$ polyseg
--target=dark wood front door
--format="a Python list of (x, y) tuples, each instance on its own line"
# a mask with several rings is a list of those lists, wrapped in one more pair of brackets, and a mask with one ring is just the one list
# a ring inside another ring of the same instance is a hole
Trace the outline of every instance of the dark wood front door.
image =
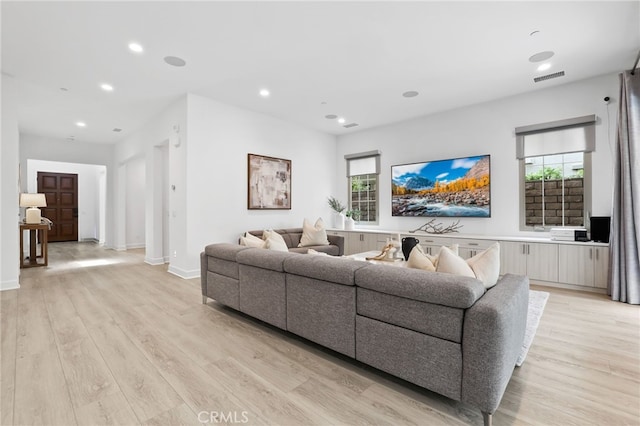
[(38, 188), (38, 193), (44, 193), (46, 197), (47, 207), (41, 208), (42, 216), (49, 219), (54, 223), (48, 234), (48, 242), (73, 241), (78, 241), (78, 196), (77, 191), (78, 185), (77, 180), (79, 175), (73, 174), (42, 172), (38, 172), (37, 178)]

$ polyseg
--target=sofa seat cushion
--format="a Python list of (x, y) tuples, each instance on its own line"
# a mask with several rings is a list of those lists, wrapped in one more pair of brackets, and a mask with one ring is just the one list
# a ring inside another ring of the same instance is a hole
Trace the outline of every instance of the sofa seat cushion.
[(237, 258), (237, 262), (240, 264), (249, 265), (260, 268), (280, 272), (284, 272), (284, 268), (283, 264), (285, 259), (291, 256), (297, 256), (296, 254), (288, 252), (256, 249), (250, 249), (238, 253)]
[(364, 363), (455, 400), (460, 400), (462, 376), (462, 352), (460, 344), (441, 339), (361, 316), (356, 315), (356, 359)]
[(357, 287), (357, 314), (419, 332), (458, 343), (462, 342), (462, 334), (464, 314), (463, 309), (418, 301)]
[(430, 272), (415, 269), (395, 267), (384, 265), (367, 264), (367, 268), (358, 269), (355, 274), (355, 282), (357, 286), (388, 294), (430, 303), (465, 309), (470, 307), (484, 294), (485, 290), (483, 283), (476, 278), (457, 276), (449, 274)]
[(284, 264), (284, 270), (289, 273), (301, 276), (349, 286), (354, 286), (354, 273), (358, 270), (369, 265), (365, 262), (357, 261), (338, 257), (328, 256), (306, 256), (292, 256), (285, 259)]

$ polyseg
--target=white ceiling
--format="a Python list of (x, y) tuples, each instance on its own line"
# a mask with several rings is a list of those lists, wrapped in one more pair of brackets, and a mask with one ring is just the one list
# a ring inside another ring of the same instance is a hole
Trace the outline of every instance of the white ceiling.
[[(581, 1), (557, 2), (134, 2), (1, 2), (3, 91), (16, 93), (20, 131), (63, 139), (73, 135), (77, 141), (112, 143), (120, 141), (185, 93), (190, 92), (337, 135), (489, 100), (631, 68), (640, 48), (640, 2)], [(540, 74), (528, 59), (534, 53), (553, 50), (552, 68)], [(332, 113), (360, 125), (347, 130), (335, 121), (323, 118)], [(181, 68), (168, 66), (162, 59), (168, 55), (182, 57), (188, 64)], [(533, 77), (565, 70), (566, 76), (534, 84)], [(145, 46), (144, 54), (132, 54), (126, 46), (133, 40)], [(116, 91), (107, 94), (98, 87), (101, 82), (111, 82)], [(415, 98), (404, 98), (400, 94), (411, 89), (421, 93)], [(257, 92), (264, 87), (272, 91), (269, 99), (261, 98)], [(85, 129), (75, 127), (76, 120), (88, 123)]]

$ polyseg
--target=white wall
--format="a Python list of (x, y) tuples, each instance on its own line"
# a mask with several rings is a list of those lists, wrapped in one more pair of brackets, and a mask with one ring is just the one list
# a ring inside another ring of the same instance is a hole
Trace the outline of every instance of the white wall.
[[(617, 75), (613, 74), (556, 87), (426, 116), (403, 122), (338, 137), (337, 164), (335, 193), (342, 200), (347, 201), (344, 155), (377, 149), (381, 150), (380, 201), (380, 215), (379, 228), (404, 231), (415, 229), (430, 218), (403, 218), (391, 216), (391, 186), (390, 169), (392, 165), (486, 154), (491, 154), (491, 218), (465, 218), (460, 221), (464, 226), (460, 232), (474, 234), (523, 235), (519, 230), (519, 169), (515, 154), (515, 127), (593, 114), (597, 114), (596, 135), (596, 151), (592, 154), (593, 188), (592, 215), (610, 215), (612, 208), (611, 192), (613, 167), (612, 154), (615, 138), (618, 86)], [(603, 100), (606, 95), (613, 99), (609, 106), (610, 130), (608, 135), (607, 107)], [(454, 219), (442, 218), (441, 222), (448, 224)]]
[[(100, 234), (99, 227), (97, 238), (104, 241), (105, 246), (114, 247), (114, 209), (115, 183), (113, 162), (114, 154), (114, 146), (110, 144), (96, 144), (54, 139), (36, 135), (20, 134), (20, 163), (22, 167), (22, 187), (26, 192), (28, 183), (33, 184), (35, 177), (27, 175), (27, 160), (36, 160), (63, 163), (71, 163), (81, 167), (81, 165), (93, 165), (104, 166), (106, 171), (106, 199), (104, 204), (106, 212), (104, 236)], [(99, 186), (99, 177), (93, 177), (92, 182)], [(87, 233), (94, 232), (87, 229)], [(96, 238), (94, 235), (89, 238)]]
[(127, 162), (126, 175), (126, 249), (145, 247), (145, 172), (146, 174), (145, 159), (142, 157), (137, 157)]
[(37, 192), (37, 171), (59, 173), (69, 173), (78, 175), (78, 240), (95, 240), (97, 241), (104, 240), (104, 235), (99, 234), (101, 226), (100, 220), (103, 215), (106, 208), (100, 188), (100, 176), (106, 172), (106, 166), (57, 162), (37, 160), (27, 160), (26, 164), (27, 170), (27, 192)]
[(2, 97), (1, 104), (2, 122), (0, 152), (0, 291), (19, 288), (19, 254), (18, 223), (19, 219), (18, 186), (19, 140), (18, 122), (16, 113), (14, 100), (16, 95), (10, 86), (4, 83), (8, 77), (2, 76)]
[[(321, 215), (327, 223), (331, 223), (330, 211), (326, 201), (336, 185), (336, 169), (335, 165), (336, 147), (335, 137), (265, 115), (230, 106), (200, 96), (188, 95), (188, 128), (186, 189), (187, 193), (187, 216), (184, 253), (178, 252), (180, 275), (196, 277), (199, 273), (199, 254), (206, 245), (215, 242), (236, 242), (241, 233), (247, 230), (268, 228), (301, 227), (305, 216), (314, 220)], [(248, 152), (292, 160), (292, 210), (272, 210), (260, 211), (247, 209), (247, 156)]]

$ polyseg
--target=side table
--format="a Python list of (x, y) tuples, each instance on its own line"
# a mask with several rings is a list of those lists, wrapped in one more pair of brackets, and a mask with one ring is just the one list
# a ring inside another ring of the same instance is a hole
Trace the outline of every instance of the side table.
[[(20, 268), (25, 268), (43, 266), (48, 266), (48, 251), (47, 247), (48, 239), (48, 233), (49, 225), (43, 223), (35, 224), (19, 223), (20, 257)], [(28, 260), (24, 258), (24, 248), (23, 233), (27, 229), (30, 233), (30, 251)], [(41, 245), (40, 256), (37, 255), (37, 235), (39, 230), (41, 237), (40, 243)], [(38, 262), (38, 258), (42, 258), (43, 262)]]

